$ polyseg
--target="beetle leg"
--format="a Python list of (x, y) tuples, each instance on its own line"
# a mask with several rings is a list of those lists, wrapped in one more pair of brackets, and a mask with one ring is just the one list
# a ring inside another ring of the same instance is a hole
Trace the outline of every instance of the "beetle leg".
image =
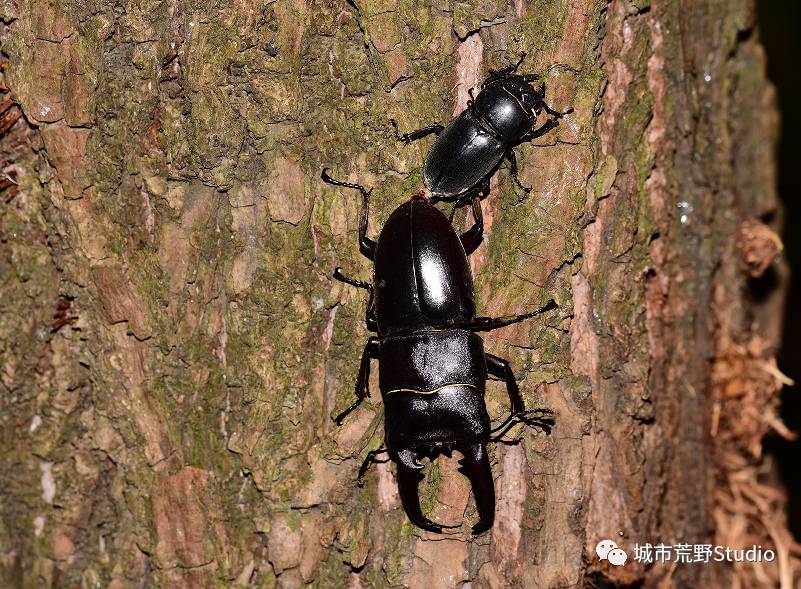
[(490, 430), (491, 437), (490, 438), (490, 442), (495, 442), (500, 441), (503, 435), (514, 425), (519, 422), (515, 414), (510, 414), (500, 425)]
[(554, 119), (550, 119), (544, 123), (537, 129), (533, 129), (526, 134), (521, 140), (520, 143), (524, 142), (531, 141), (545, 134), (551, 130), (559, 125), (558, 120)]
[(510, 428), (517, 423), (524, 423), (528, 425), (538, 425), (544, 429), (549, 430), (553, 422), (551, 410), (538, 408), (526, 411), (517, 383), (510, 365), (505, 359), (487, 353), (485, 355), (487, 370), (490, 374), (504, 380), (506, 384), (511, 406), (510, 415), (498, 426), (491, 430), (489, 434), (495, 434), (490, 441), (498, 441), (506, 432)]
[(505, 67), (500, 70), (490, 70), (487, 78), (482, 85), (482, 89), (490, 82), (508, 77), (516, 72), (525, 59), (527, 54), (524, 50), (516, 63)]
[(475, 331), (488, 331), (500, 328), (523, 321), (559, 307), (552, 299), (546, 305), (535, 311), (524, 314), (499, 317), (495, 318), (487, 317), (476, 317), (472, 320), (453, 324), (454, 326)]
[(472, 528), (473, 534), (479, 534), (489, 529), (492, 525), (494, 520), (495, 502), (494, 482), (488, 457), (484, 443), (477, 443), (469, 445), (461, 445), (456, 447), (464, 456), (460, 462), (471, 481), (479, 517), (479, 521)]
[(525, 59), (527, 55), (528, 54), (524, 51), (523, 51), (518, 61), (513, 67), (512, 72), (516, 72)]
[(516, 157), (515, 152), (511, 149), (507, 149), (506, 154), (505, 154), (510, 163), (510, 172), (513, 179), (518, 186), (526, 193), (530, 192), (533, 188), (523, 185), (518, 175), (518, 169)]
[(519, 389), (510, 365), (506, 360), (488, 353), (485, 355), (487, 370), (490, 374), (504, 380), (505, 381), (507, 390), (511, 405), (511, 411), (512, 415), (524, 413), (525, 406), (521, 397)]
[(396, 139), (401, 142), (407, 144), (431, 134), (439, 135), (444, 130), (444, 126), (438, 123), (404, 134), (400, 133), (397, 123), (394, 119), (389, 119), (394, 128)]
[(368, 331), (378, 332), (377, 320), (375, 308), (375, 292), (373, 286), (369, 284), (369, 290), (370, 294), (367, 305), (365, 320)]
[(543, 102), (542, 105), (544, 110), (550, 115), (557, 118), (561, 118), (566, 115), (572, 113), (574, 109), (572, 107), (563, 112), (557, 111), (550, 107), (550, 106)]
[(367, 329), (373, 332), (377, 332), (378, 328), (374, 305), (374, 299), (372, 293), (368, 304), (365, 321)]
[(370, 260), (374, 262), (375, 254), (376, 242), (367, 237), (367, 233), (369, 210), (369, 201), (370, 191), (358, 184), (342, 182), (335, 180), (329, 176), (326, 169), (324, 169), (321, 176), (322, 180), (327, 183), (332, 185), (355, 189), (360, 191), (363, 197), (362, 208), (360, 215), (359, 240), (360, 250), (362, 254)]
[(472, 202), (477, 195), (481, 200), (489, 195), (491, 190), (490, 183), (490, 176), (487, 176), (477, 185), (459, 194), (448, 197), (442, 197), (435, 195), (431, 196), (429, 200), (432, 204), (442, 201), (452, 202), (453, 204), (449, 219), (451, 223), (456, 210)]
[(370, 364), (370, 359), (378, 359), (380, 347), (378, 338), (370, 337), (365, 347), (361, 358), (359, 372), (357, 378), (355, 390), (357, 398), (355, 402), (341, 413), (333, 420), (340, 426), (344, 418), (359, 406), (366, 397), (370, 395), (369, 386)]
[(475, 196), (472, 201), (472, 210), (475, 222), (474, 225), (460, 236), (460, 240), (467, 255), (473, 253), (480, 244), (483, 238), (483, 216), (479, 197)]
[[(469, 97), (466, 104), (466, 109), (475, 115), (476, 115), (475, 104), (474, 88), (472, 87), (468, 89), (468, 93)], [(483, 89), (483, 84), (482, 87)]]
[(490, 430), (490, 442), (495, 442), (502, 441), (501, 439), (510, 428), (519, 423), (523, 423), (529, 426), (538, 426), (548, 433), (553, 425), (553, 412), (547, 409), (539, 408), (527, 410), (520, 414), (510, 414), (500, 425), (495, 427)]
[(356, 287), (368, 290), (371, 293), (368, 301), (365, 320), (368, 330), (376, 332), (377, 330), (377, 320), (375, 315), (374, 300), (374, 289), (372, 285), (366, 282), (351, 278), (345, 275), (341, 272), (342, 268), (337, 266), (332, 276), (336, 279)]
[(387, 448), (384, 447), (368, 452), (359, 469), (357, 483), (359, 487), (363, 487), (364, 483), (363, 478), (372, 463), (377, 462), (386, 462), (386, 460), (379, 461), (375, 459), (377, 455), (387, 452)]

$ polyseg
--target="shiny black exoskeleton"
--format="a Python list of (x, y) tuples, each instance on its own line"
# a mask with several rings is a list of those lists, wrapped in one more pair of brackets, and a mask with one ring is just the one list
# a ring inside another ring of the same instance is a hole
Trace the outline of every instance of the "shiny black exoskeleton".
[[(466, 203), (476, 194), (488, 192), (490, 178), (505, 156), (510, 162), (512, 176), (520, 187), (529, 192), (519, 181), (514, 146), (541, 136), (558, 125), (558, 120), (573, 109), (563, 113), (554, 110), (545, 103), (545, 85), (536, 90), (530, 83), (540, 78), (536, 74), (516, 75), (516, 71), (525, 56), (515, 65), (493, 73), (485, 80), (477, 97), (468, 101), (468, 107), (446, 127), (436, 124), (401, 136), (394, 121), (397, 139), (407, 143), (433, 133), (439, 135), (427, 154), (424, 171), (424, 183), (434, 200), (454, 200)], [(543, 110), (554, 117), (535, 129), (537, 117)]]
[[(427, 199), (419, 195), (398, 207), (388, 218), (376, 243), (366, 236), (370, 192), (360, 185), (334, 181), (324, 171), (321, 179), (330, 184), (358, 189), (363, 197), (359, 236), (360, 251), (374, 263), (373, 285), (344, 277), (337, 268), (334, 277), (371, 292), (367, 313), (368, 327), (378, 335), (369, 339), (362, 356), (356, 384), (357, 401), (335, 419), (339, 422), (369, 395), (368, 384), (371, 358), (379, 361), (379, 382), (384, 404), (386, 450), (371, 451), (360, 472), (360, 479), (376, 454), (386, 451), (397, 464), (397, 477), (402, 504), (411, 522), (424, 529), (440, 533), (444, 527), (426, 518), (421, 511), (417, 485), (423, 466), (418, 459), (457, 449), (463, 456), (462, 464), (471, 481), (480, 519), (472, 529), (476, 534), (487, 530), (493, 524), (495, 500), (493, 480), (486, 449), (492, 435), (506, 431), (515, 421), (535, 422), (526, 409), (508, 362), (484, 351), (482, 339), (475, 332), (499, 328), (557, 307), (552, 301), (540, 310), (528, 314), (498, 318), (476, 317), (473, 281), (467, 258), (482, 241), (483, 225), (479, 198), (473, 198), (474, 227), (458, 236), (446, 216)], [(505, 380), (512, 410), (508, 420), (492, 430), (484, 401), (485, 384), (488, 374)]]

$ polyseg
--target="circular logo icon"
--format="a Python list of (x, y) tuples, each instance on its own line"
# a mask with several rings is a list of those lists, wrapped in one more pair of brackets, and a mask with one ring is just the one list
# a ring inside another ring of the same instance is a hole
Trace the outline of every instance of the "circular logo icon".
[(617, 566), (621, 566), (625, 563), (627, 559), (627, 555), (621, 548), (615, 548), (610, 550), (607, 556), (608, 561), (613, 565)]
[(625, 551), (618, 547), (616, 543), (613, 540), (605, 539), (596, 544), (596, 552), (600, 560), (606, 560), (615, 566), (622, 566), (627, 561), (627, 555)]
[(611, 540), (602, 540), (597, 544), (596, 548), (596, 552), (598, 556), (601, 560), (607, 559), (609, 552), (614, 549), (618, 548), (617, 544)]

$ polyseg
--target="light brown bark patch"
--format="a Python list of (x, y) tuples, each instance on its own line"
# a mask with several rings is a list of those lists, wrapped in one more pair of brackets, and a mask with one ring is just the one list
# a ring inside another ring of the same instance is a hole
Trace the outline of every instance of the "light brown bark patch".
[(157, 539), (155, 554), (162, 568), (183, 567), (198, 567), (211, 561), (213, 557), (204, 544), (209, 521), (208, 483), (209, 473), (204, 470), (192, 467), (184, 467), (174, 475), (162, 477), (157, 487), (157, 493), (153, 500), (153, 510)]
[(300, 564), (303, 543), (301, 532), (296, 525), (291, 525), (288, 516), (279, 515), (273, 519), (267, 543), (270, 561), (277, 573), (296, 567)]
[(492, 544), (494, 561), (505, 566), (513, 566), (517, 562), (522, 532), (521, 526), (523, 521), (524, 511), (523, 505), (527, 495), (527, 487), (524, 481), (525, 471), (525, 452), (521, 445), (512, 445), (505, 450), (502, 462), (502, 473), (496, 482), (496, 513), (492, 536)]
[(470, 579), (466, 568), (468, 552), (467, 553), (468, 544), (462, 540), (450, 539), (438, 539), (434, 541), (418, 541), (415, 546), (414, 568), (408, 582), (408, 587), (452, 589), (459, 588), (464, 582)]
[(304, 175), (296, 162), (285, 158), (280, 158), (275, 162), (272, 179), (267, 185), (265, 191), (269, 204), (270, 215), (273, 221), (282, 221), (294, 225), (299, 224), (306, 212), (306, 206), (304, 188)]
[(457, 50), (458, 61), (456, 66), (457, 74), (457, 93), (452, 116), (457, 116), (466, 109), (470, 89), (477, 89), (480, 84), (480, 72), (483, 59), (483, 44), (480, 35), (475, 34), (470, 36), (460, 44)]
[(151, 334), (148, 309), (136, 292), (133, 285), (122, 269), (114, 267), (98, 267), (93, 270), (93, 277), (108, 320), (112, 324), (126, 321), (136, 337), (141, 340), (146, 339)]
[(63, 124), (54, 124), (42, 128), (41, 133), (48, 155), (49, 159), (58, 172), (58, 177), (63, 187), (65, 198), (72, 199), (82, 198), (85, 189), (89, 187), (91, 183), (88, 173), (90, 168), (87, 156), (87, 143), (90, 133), (88, 129), (69, 127)]

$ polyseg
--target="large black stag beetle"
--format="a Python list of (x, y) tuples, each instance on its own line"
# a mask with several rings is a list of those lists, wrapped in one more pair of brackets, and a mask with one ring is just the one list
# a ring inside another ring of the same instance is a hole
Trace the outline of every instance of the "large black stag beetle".
[[(426, 518), (421, 511), (417, 485), (423, 466), (418, 459), (457, 449), (463, 456), (461, 463), (471, 481), (480, 519), (472, 528), (475, 535), (492, 527), (496, 497), (486, 447), (493, 434), (504, 433), (514, 422), (543, 423), (526, 410), (508, 361), (484, 352), (482, 339), (475, 332), (496, 329), (556, 308), (554, 301), (533, 313), (499, 318), (476, 317), (473, 281), (467, 258), (482, 241), (483, 225), (479, 198), (472, 199), (475, 226), (459, 236), (445, 215), (420, 194), (398, 207), (388, 218), (376, 242), (367, 237), (369, 193), (363, 186), (334, 180), (324, 171), (321, 179), (330, 184), (359, 190), (363, 197), (359, 234), (360, 252), (375, 263), (373, 285), (344, 277), (337, 268), (334, 277), (371, 292), (367, 313), (368, 328), (378, 333), (365, 346), (356, 383), (356, 402), (336, 418), (338, 424), (369, 395), (368, 384), (371, 358), (379, 360), (379, 382), (384, 404), (386, 449), (370, 452), (360, 471), (360, 477), (377, 454), (385, 450), (397, 465), (397, 477), (402, 504), (411, 522), (424, 529), (440, 533), (444, 527)], [(505, 381), (511, 404), (511, 416), (492, 430), (484, 401), (485, 385), (488, 373)]]
[[(454, 200), (460, 203), (469, 203), (475, 194), (489, 193), (489, 180), (505, 156), (510, 162), (512, 176), (518, 185), (527, 192), (531, 189), (523, 186), (518, 177), (517, 164), (513, 147), (541, 136), (558, 125), (558, 119), (573, 111), (558, 112), (545, 103), (545, 85), (536, 90), (530, 83), (539, 79), (537, 74), (517, 75), (516, 71), (525, 57), (525, 52), (516, 64), (499, 71), (492, 71), (482, 85), (478, 96), (474, 98), (471, 90), (467, 108), (446, 127), (436, 124), (402, 135), (398, 131), (397, 125), (393, 119), (397, 140), (408, 143), (433, 133), (439, 135), (428, 152), (424, 170), (424, 182), (433, 200)], [(538, 116), (543, 110), (553, 117), (535, 129)]]

